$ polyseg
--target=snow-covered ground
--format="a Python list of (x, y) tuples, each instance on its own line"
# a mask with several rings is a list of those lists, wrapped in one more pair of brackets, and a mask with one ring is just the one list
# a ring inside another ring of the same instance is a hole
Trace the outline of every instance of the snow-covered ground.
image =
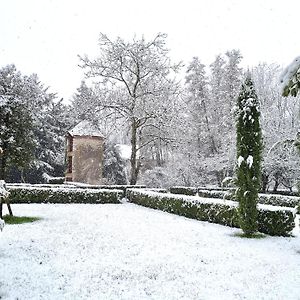
[(24, 204), (12, 206), (15, 215), (41, 216), (43, 220), (31, 224), (7, 225), (0, 234), (0, 299), (139, 299), (276, 299), (300, 299), (300, 236), (292, 238), (272, 237), (261, 239), (243, 239), (233, 235), (240, 230), (185, 218), (129, 204), (85, 205)]

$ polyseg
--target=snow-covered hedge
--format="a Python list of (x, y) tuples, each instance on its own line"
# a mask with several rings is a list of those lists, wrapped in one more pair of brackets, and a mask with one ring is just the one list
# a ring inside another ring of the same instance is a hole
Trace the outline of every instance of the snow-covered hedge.
[(48, 179), (48, 183), (51, 184), (63, 184), (65, 180), (65, 177), (52, 177)]
[[(291, 196), (287, 196), (276, 194), (259, 194), (259, 197), (258, 202), (261, 204), (271, 205), (276, 206), (291, 207), (295, 207), (297, 208), (297, 212), (300, 213), (300, 197)], [(214, 198), (230, 200), (236, 201), (235, 200), (233, 191), (218, 191), (202, 190), (198, 190), (198, 196), (201, 197)]]
[(20, 186), (9, 186), (9, 193), (10, 191), (9, 199), (11, 203), (96, 203), (94, 204), (103, 203), (119, 203), (123, 195), (123, 190), (116, 190), (100, 189), (96, 190), (90, 189), (80, 189), (74, 188), (70, 189), (66, 188), (55, 188)]
[[(142, 190), (129, 189), (126, 194), (129, 201), (136, 204), (152, 208), (198, 220), (210, 222), (233, 227), (239, 227), (237, 210), (238, 204), (237, 202), (225, 200), (208, 198), (203, 198), (192, 196), (188, 196), (160, 193)], [(284, 236), (289, 235), (295, 226), (295, 210), (290, 208), (285, 208), (262, 205), (258, 205), (258, 225), (260, 232), (272, 235)]]
[(197, 191), (197, 188), (195, 187), (190, 187), (178, 186), (174, 186), (176, 187), (171, 187), (170, 189), (170, 193), (175, 194), (187, 195), (192, 196), (196, 195)]
[(128, 189), (133, 188), (141, 189), (139, 188), (146, 188), (146, 186), (144, 185), (92, 185), (77, 183), (72, 182), (66, 186), (70, 186), (69, 185), (74, 187), (75, 185), (77, 188), (84, 189), (99, 189), (118, 190), (122, 190), (123, 192), (123, 197), (125, 197), (127, 188)]

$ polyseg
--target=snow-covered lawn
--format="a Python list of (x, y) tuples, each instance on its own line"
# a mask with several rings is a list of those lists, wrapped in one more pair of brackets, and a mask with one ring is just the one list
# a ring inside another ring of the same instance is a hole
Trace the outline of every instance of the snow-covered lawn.
[(0, 236), (0, 299), (164, 299), (300, 299), (300, 236), (292, 238), (270, 237), (262, 239), (243, 239), (232, 235), (240, 230), (189, 219), (129, 204), (113, 205), (79, 205), (25, 204), (12, 206), (15, 215), (42, 216), (43, 220), (31, 224), (13, 225), (6, 225)]

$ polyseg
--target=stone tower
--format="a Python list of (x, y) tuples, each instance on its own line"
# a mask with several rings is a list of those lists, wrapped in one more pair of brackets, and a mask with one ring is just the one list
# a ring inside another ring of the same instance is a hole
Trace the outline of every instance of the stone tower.
[(66, 181), (86, 183), (95, 185), (103, 183), (102, 168), (103, 170), (103, 152), (104, 138), (100, 131), (88, 121), (82, 121), (67, 133), (66, 138), (66, 155), (67, 169), (65, 173)]

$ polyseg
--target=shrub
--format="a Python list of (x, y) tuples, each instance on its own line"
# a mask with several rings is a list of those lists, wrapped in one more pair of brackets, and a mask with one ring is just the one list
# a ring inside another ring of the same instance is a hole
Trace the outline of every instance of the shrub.
[(170, 189), (170, 193), (175, 194), (187, 195), (194, 196), (197, 194), (197, 188), (195, 187), (188, 187), (178, 186), (174, 186), (176, 187), (171, 187)]
[[(300, 213), (300, 197), (291, 196), (287, 196), (276, 194), (258, 194), (258, 203), (261, 204), (286, 207), (296, 207), (297, 209), (297, 213)], [(237, 201), (234, 196), (234, 191), (215, 191), (203, 190), (199, 190), (198, 193), (199, 197), (212, 198), (224, 199), (228, 200)]]
[(243, 231), (247, 235), (251, 235), (257, 231), (258, 227), (258, 213), (257, 209), (258, 193), (260, 186), (261, 177), (262, 143), (262, 137), (259, 118), (260, 117), (259, 102), (255, 91), (254, 86), (249, 74), (242, 85), (240, 93), (237, 100), (236, 111), (236, 147), (237, 155), (236, 178), (236, 186), (237, 184), (236, 194), (239, 204), (238, 210), (240, 221), (240, 225)]
[[(239, 227), (238, 209), (238, 203), (233, 201), (227, 201), (219, 199), (205, 199), (197, 197), (166, 194), (133, 189), (129, 189), (126, 194), (129, 201), (136, 204), (156, 209), (186, 217), (233, 227)], [(290, 234), (295, 225), (295, 210), (288, 208), (282, 208), (258, 205), (258, 228), (260, 232), (272, 235), (278, 235), (285, 236)]]
[(90, 185), (78, 183), (73, 182), (69, 184), (66, 185), (68, 186), (70, 185), (74, 187), (75, 186), (80, 189), (99, 189), (118, 190), (122, 190), (123, 192), (122, 197), (125, 197), (127, 188), (128, 189), (133, 188), (139, 189), (146, 188), (146, 186), (144, 185)]
[(51, 177), (48, 179), (48, 183), (51, 184), (63, 184), (65, 180), (65, 177)]
[(103, 190), (83, 189), (53, 188), (37, 187), (19, 187), (15, 186), (13, 187), (9, 187), (10, 194), (9, 199), (11, 203), (120, 203), (120, 200), (123, 194), (122, 190), (109, 190), (101, 189)]

